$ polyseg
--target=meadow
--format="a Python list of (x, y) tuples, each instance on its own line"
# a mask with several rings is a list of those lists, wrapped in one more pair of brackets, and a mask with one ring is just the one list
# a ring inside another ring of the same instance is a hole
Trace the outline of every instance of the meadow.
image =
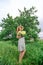
[[(26, 52), (24, 57), (22, 61), (22, 64), (21, 65), (43, 65), (43, 40), (40, 40), (36, 42), (27, 43), (29, 44), (26, 43)], [(17, 64), (18, 60), (19, 53), (16, 45), (14, 43), (12, 46), (12, 41), (0, 41), (0, 65), (18, 65), (20, 64)]]

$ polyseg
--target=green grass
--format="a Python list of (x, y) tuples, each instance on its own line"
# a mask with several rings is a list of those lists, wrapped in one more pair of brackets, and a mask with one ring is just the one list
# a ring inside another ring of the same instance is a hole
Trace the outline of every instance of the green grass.
[[(43, 63), (43, 41), (40, 40), (37, 42), (30, 43), (28, 44), (26, 43), (26, 53), (24, 57), (21, 65), (43, 65), (42, 63)], [(12, 42), (11, 41), (0, 41), (0, 65), (17, 65), (16, 63), (18, 62), (18, 56), (19, 56), (19, 53), (17, 48), (17, 46), (14, 45), (12, 45)], [(19, 64), (18, 65), (19, 65)]]
[(18, 52), (17, 53), (17, 48), (14, 44), (13, 47), (11, 43), (10, 45), (11, 41), (0, 41), (0, 61), (1, 65), (14, 65), (15, 63), (16, 61), (17, 63), (17, 56), (16, 56)]

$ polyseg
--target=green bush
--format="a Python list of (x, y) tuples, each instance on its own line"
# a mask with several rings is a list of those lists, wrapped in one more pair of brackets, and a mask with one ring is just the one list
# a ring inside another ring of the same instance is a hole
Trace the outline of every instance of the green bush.
[[(22, 64), (20, 65), (43, 65), (43, 42), (41, 41), (36, 42), (27, 44), (26, 45), (26, 53), (22, 61)], [(2, 41), (4, 42), (0, 42), (0, 65), (18, 65), (20, 64), (17, 64), (18, 60), (19, 53), (16, 46), (11, 44), (11, 41)]]

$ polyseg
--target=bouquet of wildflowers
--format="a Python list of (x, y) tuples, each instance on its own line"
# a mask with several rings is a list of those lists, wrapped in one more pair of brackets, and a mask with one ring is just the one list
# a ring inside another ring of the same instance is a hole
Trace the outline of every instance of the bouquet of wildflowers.
[(25, 36), (26, 35), (26, 31), (24, 31), (24, 27), (23, 26), (19, 26), (18, 28), (17, 26), (17, 35), (19, 36), (20, 35)]
[(26, 31), (20, 31), (16, 34), (19, 35), (24, 35), (22, 36), (26, 35)]

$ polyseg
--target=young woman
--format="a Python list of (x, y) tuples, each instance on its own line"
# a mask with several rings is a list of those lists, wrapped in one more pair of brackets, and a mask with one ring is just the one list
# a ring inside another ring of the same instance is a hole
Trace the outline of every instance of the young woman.
[[(25, 37), (21, 34), (18, 35), (18, 33), (17, 35), (18, 40), (19, 38), (18, 43), (18, 49), (20, 53), (19, 58), (19, 63), (21, 63), (23, 58), (26, 51), (25, 44)], [(18, 26), (17, 29), (17, 33), (20, 31), (21, 31), (25, 28), (22, 26)]]

